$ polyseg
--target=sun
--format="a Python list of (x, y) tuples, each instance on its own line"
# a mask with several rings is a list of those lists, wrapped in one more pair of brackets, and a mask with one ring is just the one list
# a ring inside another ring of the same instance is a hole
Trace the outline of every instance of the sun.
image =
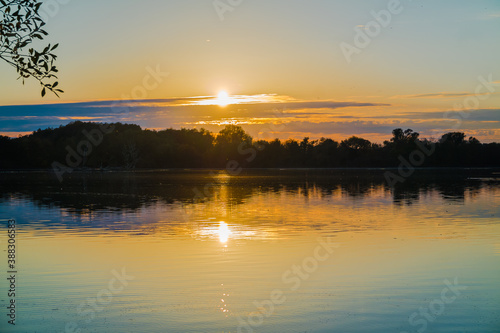
[(230, 104), (230, 99), (229, 94), (225, 91), (220, 91), (217, 96), (216, 102), (220, 107), (224, 107)]

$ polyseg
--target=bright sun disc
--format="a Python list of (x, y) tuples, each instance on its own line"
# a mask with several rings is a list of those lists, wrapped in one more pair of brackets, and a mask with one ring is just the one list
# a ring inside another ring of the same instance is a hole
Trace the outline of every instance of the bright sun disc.
[(230, 105), (230, 99), (228, 93), (225, 91), (220, 91), (217, 96), (217, 104), (222, 107), (227, 106), (229, 103)]

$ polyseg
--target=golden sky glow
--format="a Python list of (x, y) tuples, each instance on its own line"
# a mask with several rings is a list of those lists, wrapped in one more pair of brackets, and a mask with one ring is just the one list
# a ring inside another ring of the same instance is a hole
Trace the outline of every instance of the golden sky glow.
[[(61, 86), (65, 91), (60, 100), (51, 95), (41, 100), (38, 83), (28, 80), (25, 86), (16, 81), (17, 73), (7, 65), (0, 63), (0, 134), (12, 136), (51, 126), (58, 126), (74, 120), (103, 121), (127, 121), (149, 128), (205, 126), (214, 131), (229, 123), (240, 124), (254, 136), (266, 134), (281, 138), (308, 136), (342, 138), (354, 134), (379, 142), (389, 138), (392, 129), (398, 127), (411, 128), (425, 136), (438, 136), (449, 130), (461, 130), (484, 141), (497, 141), (500, 137), (500, 81), (500, 44), (493, 42), (500, 39), (500, 3), (496, 1), (429, 2), (424, 6), (417, 2), (403, 2), (400, 14), (391, 16), (391, 23), (348, 58), (341, 47), (345, 43), (356, 46), (359, 31), (367, 33), (367, 23), (374, 19), (371, 13), (385, 10), (388, 1), (361, 2), (278, 0), (269, 5), (264, 2), (248, 2), (227, 13), (223, 21), (210, 3), (182, 1), (154, 2), (154, 10), (147, 10), (146, 2), (109, 0), (105, 3), (90, 0), (68, 2), (49, 18), (46, 29), (49, 33), (47, 43), (60, 43), (58, 63)], [(114, 101), (128, 107), (127, 114), (116, 115), (104, 101)], [(464, 109), (470, 114), (457, 125), (447, 112)], [(25, 105), (50, 104), (34, 112)], [(320, 108), (321, 103), (334, 101), (340, 106)], [(287, 123), (286, 129), (274, 130), (268, 128)], [(133, 27), (128, 23), (132, 15), (138, 24)], [(97, 114), (98, 106), (109, 110)], [(131, 40), (137, 41), (133, 48), (130, 44)], [(67, 104), (63, 113), (61, 103)]]

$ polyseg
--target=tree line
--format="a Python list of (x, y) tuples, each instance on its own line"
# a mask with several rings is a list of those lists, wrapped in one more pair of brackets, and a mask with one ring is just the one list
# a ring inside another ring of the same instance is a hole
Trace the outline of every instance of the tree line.
[(38, 129), (31, 134), (15, 138), (0, 136), (0, 169), (41, 169), (66, 168), (71, 170), (85, 168), (120, 169), (153, 168), (309, 168), (396, 167), (404, 160), (413, 159), (414, 166), (431, 167), (500, 167), (500, 143), (483, 143), (461, 132), (446, 133), (436, 140), (421, 139), (418, 132), (408, 129), (393, 129), (391, 139), (380, 144), (355, 136), (339, 142), (328, 138), (313, 140), (306, 137), (301, 140), (255, 140), (239, 126), (229, 125), (216, 134), (204, 129), (182, 129), (148, 130), (134, 124), (113, 123), (109, 124), (77, 121), (57, 128)]

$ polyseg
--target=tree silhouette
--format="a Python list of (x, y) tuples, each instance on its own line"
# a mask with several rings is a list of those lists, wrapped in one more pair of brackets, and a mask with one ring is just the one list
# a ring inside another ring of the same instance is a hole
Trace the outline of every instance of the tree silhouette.
[(215, 146), (216, 162), (218, 167), (222, 167), (227, 161), (234, 160), (242, 163), (244, 159), (241, 153), (242, 149), (249, 148), (252, 144), (252, 137), (245, 132), (241, 126), (232, 125), (228, 125), (220, 131), (215, 139)]
[(368, 140), (354, 136), (351, 137), (341, 142), (341, 147), (343, 147), (347, 149), (358, 150), (365, 150), (371, 147), (371, 142)]
[[(354, 136), (339, 142), (326, 138), (311, 141), (307, 137), (300, 141), (292, 139), (281, 141), (277, 139), (270, 141), (260, 140), (253, 142), (251, 137), (240, 126), (228, 125), (217, 134), (201, 129), (167, 129), (159, 131), (144, 129), (137, 125), (120, 123), (104, 124), (77, 121), (57, 128), (39, 129), (31, 134), (13, 139), (0, 135), (0, 169), (44, 168), (51, 169), (54, 162), (70, 166), (67, 159), (68, 153), (72, 151), (79, 154), (81, 162), (71, 168), (125, 169), (144, 168), (226, 168), (229, 161), (237, 161), (239, 166), (249, 168), (299, 168), (398, 167), (402, 159), (409, 160), (411, 154), (422, 149), (432, 154), (426, 155), (424, 167), (500, 167), (500, 144), (496, 143), (483, 144), (473, 137), (467, 139), (465, 133), (453, 132), (444, 134), (440, 140), (436, 142), (418, 138), (416, 133), (410, 130), (396, 132), (395, 140), (387, 141), (382, 145), (373, 143), (365, 139)], [(114, 129), (99, 139), (97, 135), (89, 139), (89, 133), (96, 133), (103, 124)]]
[(404, 130), (400, 128), (397, 128), (392, 131), (393, 137), (388, 141), (384, 141), (384, 148), (388, 153), (393, 163), (398, 163), (398, 156), (407, 156), (418, 148), (416, 144), (419, 139), (419, 133), (415, 132), (411, 129)]
[(414, 142), (419, 137), (419, 133), (415, 132), (411, 129), (407, 129), (403, 131), (401, 128), (397, 128), (397, 129), (392, 130), (393, 138), (391, 138), (391, 142), (393, 142), (397, 144), (400, 143), (405, 143)]
[(252, 138), (245, 132), (241, 126), (232, 125), (228, 125), (223, 129), (221, 130), (216, 138), (216, 144), (221, 145), (237, 145), (243, 142), (252, 143)]
[(441, 143), (447, 143), (452, 145), (455, 146), (461, 145), (465, 143), (465, 137), (466, 137), (465, 133), (459, 132), (451, 132), (443, 135), (440, 140)]
[(53, 52), (59, 45), (48, 45), (40, 51), (33, 48), (26, 49), (35, 39), (42, 40), (48, 33), (41, 28), (45, 25), (39, 13), (39, 10), (42, 3), (37, 0), (0, 0), (0, 58), (15, 68), (24, 85), (24, 80), (31, 77), (39, 81), (42, 88), (41, 93), (42, 97), (45, 96), (47, 89), (57, 95), (64, 92), (59, 88), (56, 74), (58, 71), (54, 63), (57, 57)]

